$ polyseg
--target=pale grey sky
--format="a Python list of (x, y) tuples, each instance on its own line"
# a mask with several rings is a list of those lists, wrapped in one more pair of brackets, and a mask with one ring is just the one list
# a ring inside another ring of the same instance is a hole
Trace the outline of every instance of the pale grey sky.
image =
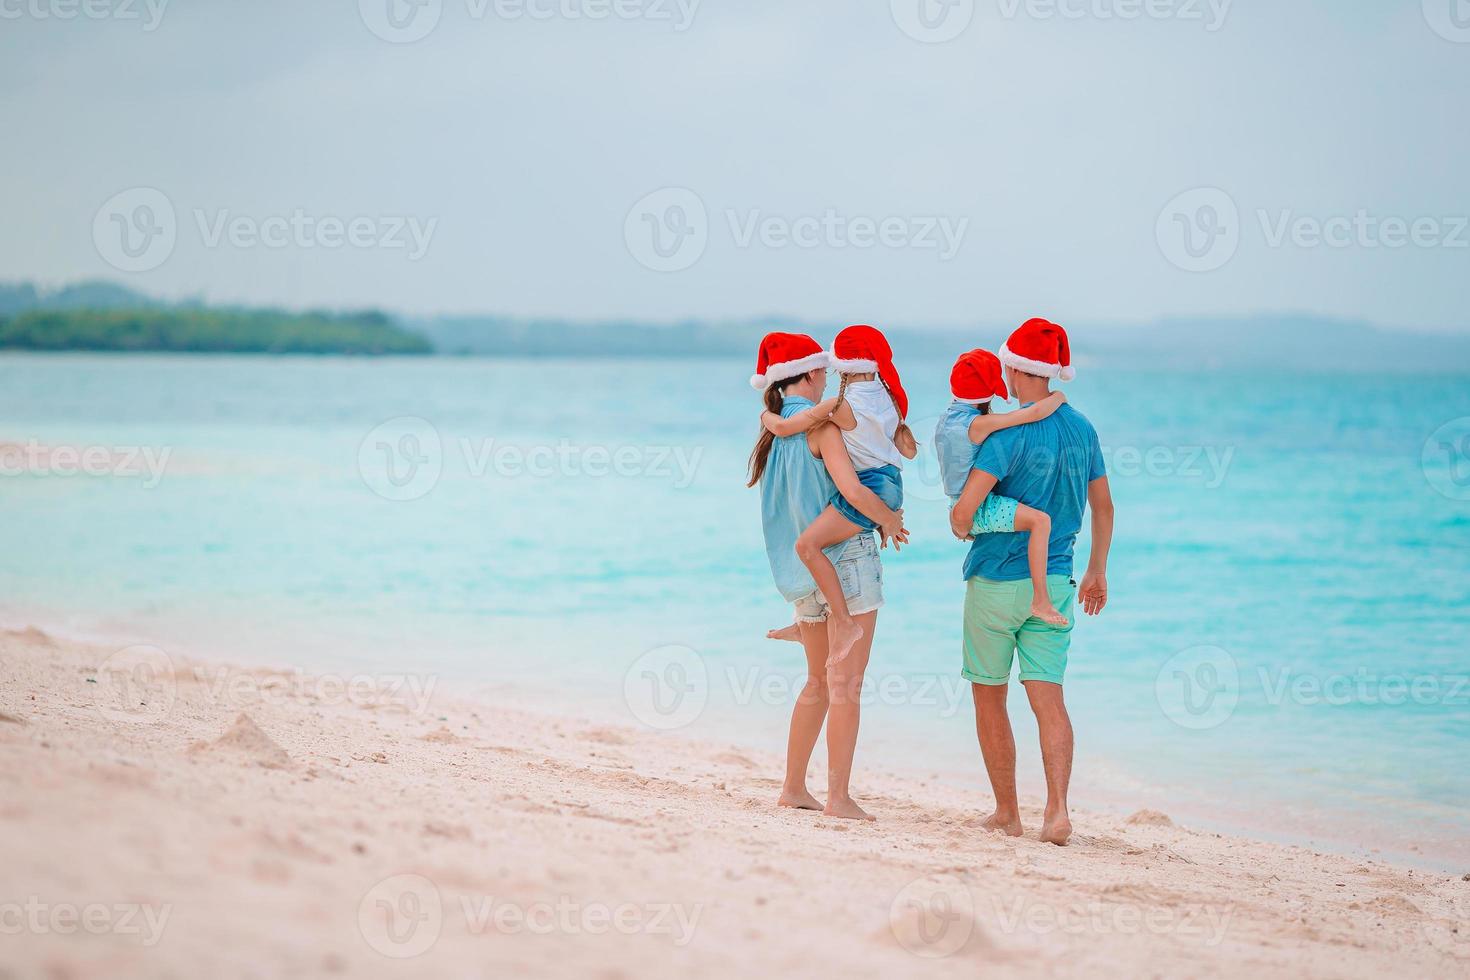
[(318, 3), (131, 0), (0, 0), (0, 205), (0, 277), (53, 283), (104, 275), (162, 295), (204, 294), (209, 300), (580, 317), (736, 317), (770, 312), (880, 324), (1003, 321), (1039, 312), (1067, 322), (1290, 310), (1441, 329), (1470, 328), (1470, 128), (1463, 123), (1470, 84), (1470, 5), (1461, 0), (976, 0), (340, 0)]

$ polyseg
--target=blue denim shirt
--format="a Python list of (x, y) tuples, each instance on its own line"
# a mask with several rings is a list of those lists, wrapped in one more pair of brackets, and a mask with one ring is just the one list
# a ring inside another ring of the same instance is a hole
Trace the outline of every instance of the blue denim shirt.
[[(767, 553), (776, 587), (787, 601), (794, 602), (814, 592), (817, 587), (810, 574), (795, 552), (795, 543), (801, 533), (825, 508), (837, 490), (822, 461), (811, 455), (805, 432), (775, 440), (760, 485), (763, 529)], [(794, 394), (785, 397), (780, 415), (786, 418), (814, 404), (810, 401)], [(827, 549), (825, 553), (835, 562), (848, 544), (844, 541)]]
[(943, 490), (953, 504), (961, 494), (973, 466), (976, 448), (969, 435), (969, 427), (974, 418), (981, 414), (977, 406), (955, 400), (940, 419), (935, 432), (934, 442)]

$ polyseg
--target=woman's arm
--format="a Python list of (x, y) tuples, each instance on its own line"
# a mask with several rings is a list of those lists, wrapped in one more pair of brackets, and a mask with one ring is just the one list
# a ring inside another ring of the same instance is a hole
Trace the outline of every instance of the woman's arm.
[(893, 511), (875, 494), (859, 481), (839, 430), (835, 424), (821, 426), (807, 434), (809, 446), (814, 456), (821, 459), (838, 490), (852, 506), (879, 526), (886, 537), (894, 540), (896, 544), (907, 543), (909, 534), (902, 524), (902, 511)]
[(786, 437), (808, 431), (817, 424), (828, 419), (832, 414), (838, 403), (835, 397), (798, 412), (786, 419), (777, 414), (769, 411), (762, 412), (761, 420), (764, 427), (777, 437)]
[(978, 415), (970, 424), (969, 433), (971, 442), (977, 445), (983, 443), (988, 436), (1000, 430), (1045, 419), (1057, 411), (1061, 405), (1066, 403), (1066, 397), (1062, 392), (1057, 391), (1028, 407), (1014, 412)]

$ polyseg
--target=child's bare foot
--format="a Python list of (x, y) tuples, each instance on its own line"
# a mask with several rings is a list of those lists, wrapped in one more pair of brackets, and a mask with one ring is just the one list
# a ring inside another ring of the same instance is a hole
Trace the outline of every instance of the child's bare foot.
[(1061, 846), (1066, 846), (1072, 832), (1072, 827), (1067, 813), (1063, 812), (1054, 816), (1049, 816), (1045, 818), (1040, 837), (1042, 841)]
[(783, 628), (770, 630), (766, 635), (768, 639), (782, 641), (801, 642), (801, 636), (799, 624), (793, 623)]
[(1054, 626), (1069, 626), (1069, 620), (1062, 614), (1048, 601), (1035, 600), (1030, 609), (1030, 615)]
[(851, 797), (844, 800), (830, 800), (823, 813), (827, 816), (865, 821), (873, 821), (877, 819), (864, 811)]
[(829, 656), (827, 662), (829, 668), (843, 661), (849, 655), (856, 644), (860, 641), (864, 634), (863, 628), (851, 617), (840, 620), (833, 615), (828, 621)]
[(987, 830), (1005, 834), (1006, 836), (1017, 837), (1022, 836), (1023, 830), (1019, 816), (1003, 816), (997, 812), (987, 817), (982, 823), (982, 827)]
[(796, 791), (783, 790), (778, 802), (778, 806), (806, 810), (823, 810), (823, 804), (814, 797), (807, 789), (803, 787)]

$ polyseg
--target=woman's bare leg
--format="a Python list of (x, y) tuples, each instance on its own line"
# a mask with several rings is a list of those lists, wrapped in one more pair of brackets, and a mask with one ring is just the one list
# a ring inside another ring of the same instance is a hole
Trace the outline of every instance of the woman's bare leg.
[(779, 806), (816, 810), (822, 809), (822, 805), (807, 789), (806, 778), (811, 756), (828, 711), (828, 691), (825, 665), (828, 653), (825, 624), (799, 623), (798, 627), (805, 652), (808, 670), (806, 682), (793, 709), (790, 727), (785, 778), (779, 802)]
[(851, 798), (849, 785), (861, 715), (861, 688), (872, 645), (877, 615), (876, 611), (855, 617), (863, 633), (847, 658), (827, 666), (827, 684), (829, 696), (827, 736), (829, 773), (828, 801), (824, 813), (829, 816), (866, 820), (874, 820)]
[(1028, 564), (1033, 587), (1033, 600), (1030, 611), (1031, 615), (1055, 626), (1067, 626), (1069, 620), (1057, 610), (1050, 599), (1046, 581), (1051, 521), (1046, 513), (1025, 505), (1018, 505), (1015, 524), (1017, 531), (1029, 532), (1028, 553)]

